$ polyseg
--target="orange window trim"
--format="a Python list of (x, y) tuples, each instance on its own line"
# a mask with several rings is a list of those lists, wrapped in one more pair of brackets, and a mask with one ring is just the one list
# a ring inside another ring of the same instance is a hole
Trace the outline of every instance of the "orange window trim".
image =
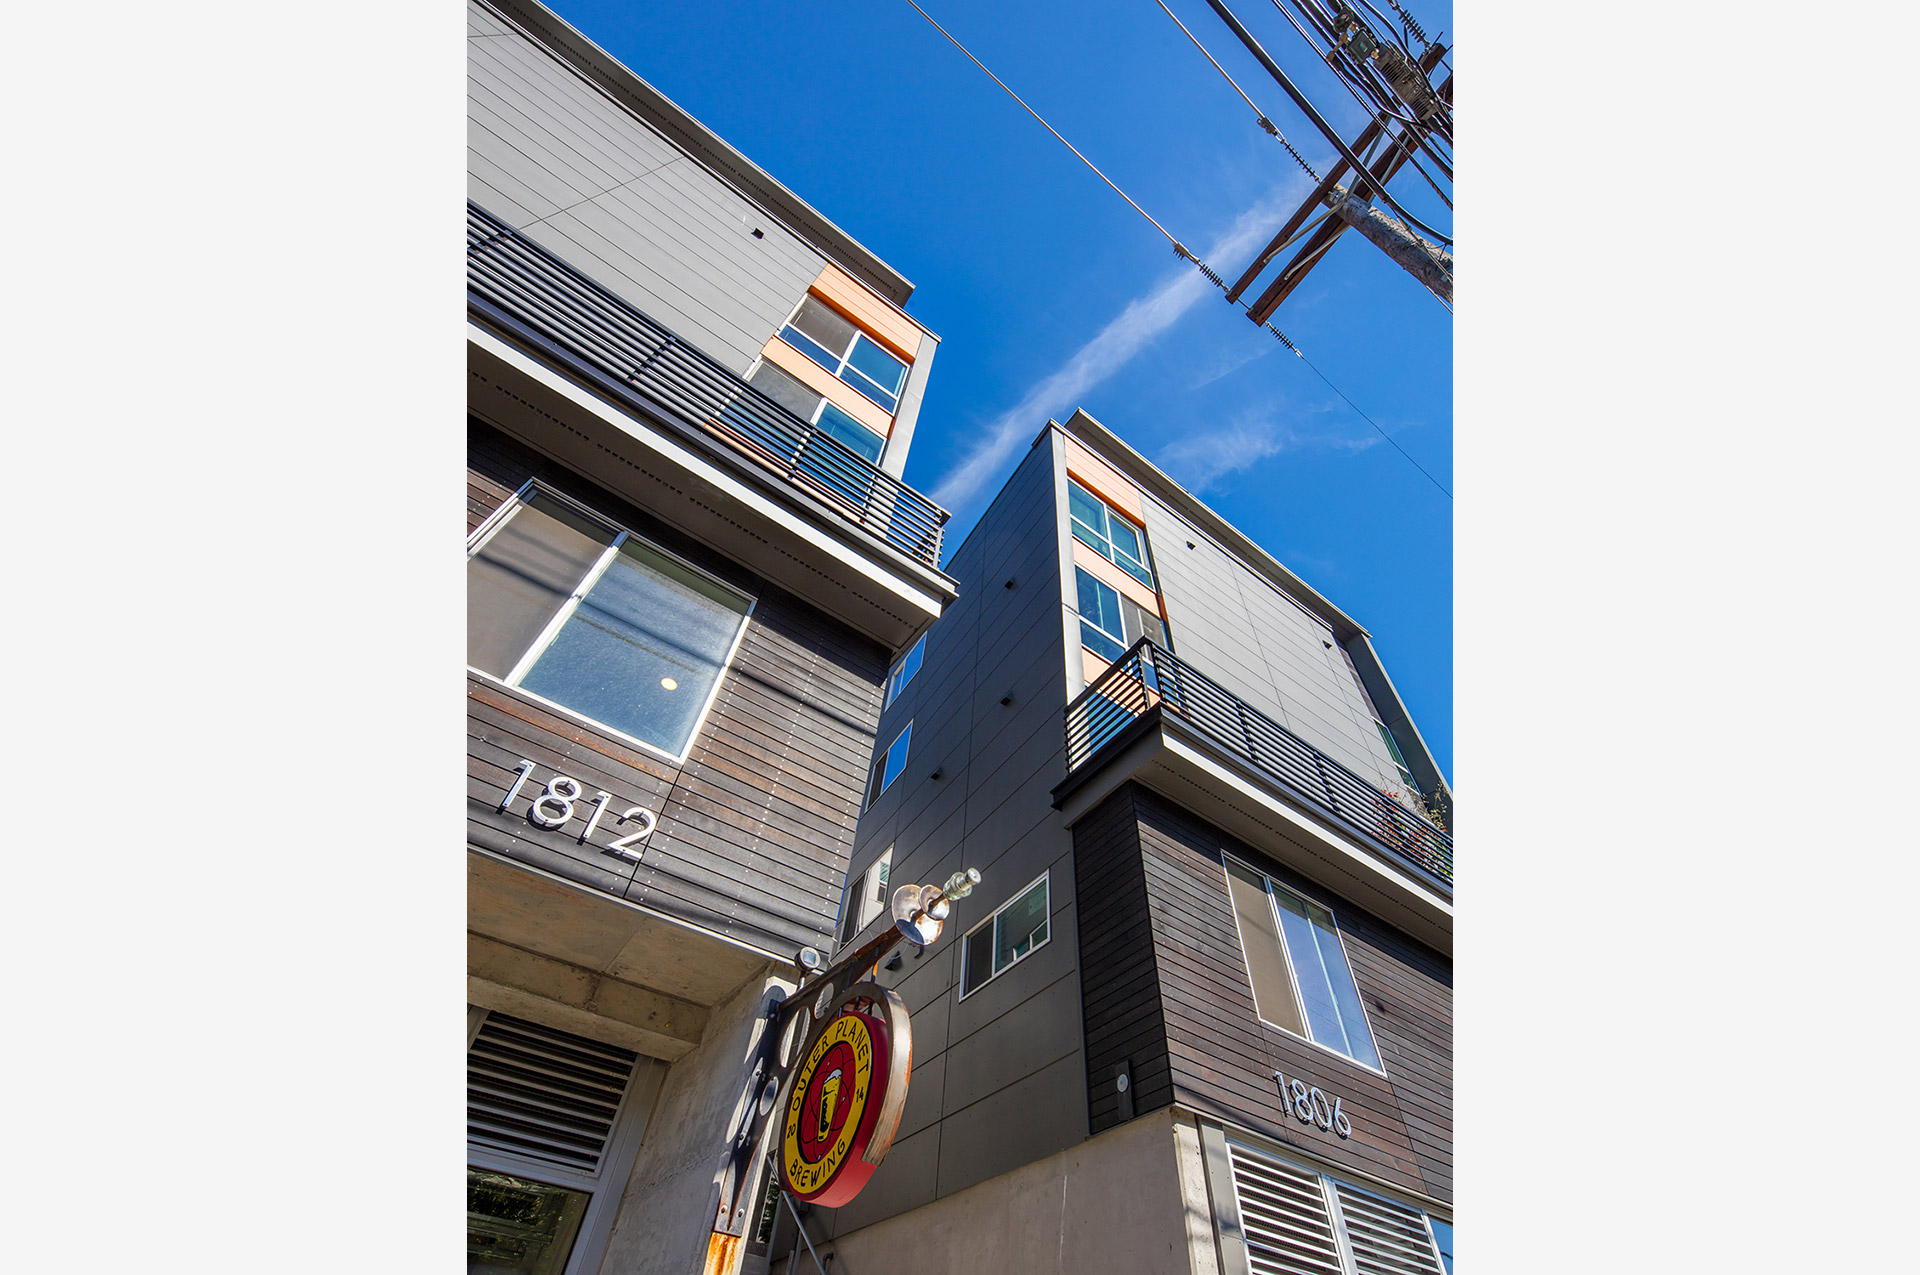
[(1160, 599), (1156, 593), (1119, 568), (1097, 551), (1075, 538), (1073, 544), (1075, 564), (1087, 570), (1091, 575), (1114, 588), (1154, 615), (1164, 617)]
[(776, 337), (769, 340), (761, 352), (764, 359), (786, 372), (884, 438), (890, 436), (893, 419), (887, 412), (780, 338)]
[(1064, 435), (1065, 461), (1069, 476), (1139, 526), (1144, 527), (1144, 513), (1139, 489), (1129, 480), (1086, 448), (1070, 435)]
[(865, 286), (836, 266), (829, 264), (810, 287), (809, 292), (861, 329), (871, 338), (909, 365), (913, 363), (925, 334), (913, 321), (872, 294)]

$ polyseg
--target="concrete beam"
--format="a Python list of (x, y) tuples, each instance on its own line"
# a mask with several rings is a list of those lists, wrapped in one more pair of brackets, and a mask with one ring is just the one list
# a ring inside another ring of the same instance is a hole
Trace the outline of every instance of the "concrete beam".
[(704, 1007), (468, 932), (468, 998), (471, 1003), (619, 1045), (671, 1062), (690, 1052), (705, 1035), (709, 1011)]

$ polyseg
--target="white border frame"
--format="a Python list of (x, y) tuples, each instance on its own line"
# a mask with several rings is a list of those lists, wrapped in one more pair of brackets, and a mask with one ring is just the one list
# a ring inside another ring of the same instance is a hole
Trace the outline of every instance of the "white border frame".
[[(536, 479), (529, 479), (499, 508), (492, 512), (467, 539), (466, 556), (470, 560), (536, 491), (615, 531), (615, 538), (504, 679), (468, 664), (468, 671), (654, 755), (670, 760), (677, 767), (686, 764), (741, 646), (759, 599), (607, 516)], [(545, 651), (629, 538), (746, 601), (747, 605), (725, 657), (682, 749), (678, 755), (518, 685), (518, 681)]]
[[(1074, 613), (1081, 622), (1094, 628), (1096, 632), (1116, 642), (1120, 649), (1120, 654), (1124, 654), (1130, 645), (1124, 639), (1124, 618), (1122, 637), (1116, 637), (1096, 622), (1086, 616), (1078, 609), (1077, 576)], [(1099, 587), (1112, 591), (1118, 599), (1125, 596), (1112, 586), (1101, 580), (1083, 567), (1075, 564), (1075, 572), (1083, 573)], [(1109, 658), (1094, 650), (1095, 655), (1111, 664), (1118, 660), (1119, 655)], [(1081, 646), (1087, 646), (1083, 639)]]
[(1067, 515), (1069, 537), (1100, 553), (1100, 547), (1080, 538), (1072, 533), (1076, 524), (1084, 526), (1073, 514), (1071, 504), (1071, 489), (1077, 487), (1104, 510), (1110, 522), (1115, 516), (1128, 523), (1130, 528), (1135, 531), (1146, 554), (1146, 560), (1137, 563), (1149, 576), (1148, 581), (1140, 581), (1120, 564), (1110, 531), (1106, 535), (1109, 550), (1102, 554), (1114, 565), (1135, 580), (1158, 593), (1157, 576), (1152, 560), (1152, 555), (1144, 526), (1136, 525), (1130, 517), (1113, 508), (1111, 504), (1069, 473), (1067, 479), (1069, 485)]
[[(1304, 1028), (1309, 1025), (1293, 956), (1285, 941), (1285, 933), (1279, 923), (1272, 893), (1276, 886), (1273, 875), (1242, 858), (1222, 849), (1222, 879), (1231, 901), (1231, 884), (1227, 877), (1226, 861), (1230, 859), (1267, 883), (1270, 908), (1275, 909), (1275, 927), (1287, 965), (1289, 980)], [(1349, 978), (1353, 983), (1365, 1026), (1376, 1055), (1380, 1053), (1377, 1034), (1373, 1028), (1357, 978), (1354, 974), (1351, 959), (1345, 947), (1344, 933), (1333, 907), (1289, 885), (1278, 885), (1290, 894), (1325, 910), (1334, 922), (1334, 931)], [(1374, 1074), (1390, 1078), (1384, 1067), (1384, 1058), (1378, 1067), (1363, 1062), (1330, 1046), (1259, 1016), (1256, 996), (1256, 1015), (1262, 1024)], [(1235, 926), (1242, 950), (1242, 963), (1251, 981), (1251, 969), (1246, 963), (1246, 942), (1235, 912)]]
[[(1052, 942), (1054, 937), (1053, 916), (1049, 867), (1037, 877), (1015, 892), (990, 914), (961, 935), (959, 980), (961, 991), (958, 1000), (962, 1001), (981, 990)], [(1047, 904), (1047, 937), (1023, 954), (1017, 956), (1000, 970), (994, 971), (976, 987), (969, 989), (965, 987), (967, 946), (981, 929), (991, 927), (1000, 915), (1009, 909), (1036, 886), (1046, 884)]]

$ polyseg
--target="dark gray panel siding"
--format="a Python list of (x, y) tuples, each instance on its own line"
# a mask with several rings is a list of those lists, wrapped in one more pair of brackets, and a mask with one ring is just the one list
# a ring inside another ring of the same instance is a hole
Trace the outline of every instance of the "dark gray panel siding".
[(1143, 507), (1175, 651), (1233, 692), (1384, 790), (1401, 787), (1399, 776), (1329, 628), (1182, 517), (1146, 494)]
[[(1071, 834), (1050, 804), (1050, 788), (1066, 775), (1061, 710), (1067, 688), (1050, 446), (1031, 450), (946, 568), (960, 584), (960, 598), (929, 632), (921, 670), (882, 718), (876, 736), (885, 744), (911, 718), (914, 743), (907, 770), (860, 821), (852, 864), (857, 873), (893, 845), (892, 883), (935, 883), (961, 867), (979, 867), (985, 879), (936, 946), (882, 978), (897, 985), (914, 1016), (915, 1076), (902, 1131), (913, 1150), (897, 1168), (891, 1154), (861, 1197), (829, 1219), (829, 1234), (844, 1233), (934, 1200), (1075, 1144), (1087, 1134)], [(957, 987), (964, 934), (1044, 872), (1050, 875), (1050, 941), (962, 1001)]]
[[(829, 943), (851, 851), (888, 654), (883, 648), (780, 589), (523, 449), (477, 420), (469, 438), (468, 527), (474, 528), (528, 479), (537, 477), (756, 597), (747, 631), (684, 766), (659, 758), (482, 676), (469, 674), (469, 822), (471, 844), (779, 954)], [(612, 817), (636, 803), (657, 811), (658, 823), (637, 866), (577, 840), (581, 822), (549, 832), (526, 818), (530, 798), (555, 771), (580, 780), (588, 795), (601, 788), (615, 797), (595, 842), (612, 839)], [(497, 809), (521, 757), (536, 762), (535, 778), (506, 813)]]
[[(822, 269), (827, 259), (665, 140), (660, 134), (523, 35), (510, 32), (469, 40), (469, 196), (722, 363), (743, 374)], [(493, 15), (470, 3), (470, 22), (506, 30)]]

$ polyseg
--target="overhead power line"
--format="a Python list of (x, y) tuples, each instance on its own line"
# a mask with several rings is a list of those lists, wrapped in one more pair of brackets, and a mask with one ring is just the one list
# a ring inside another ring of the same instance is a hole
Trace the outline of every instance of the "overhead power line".
[[(1187, 248), (1038, 113), (914, 0), (906, 0), (932, 27), (965, 56), (1071, 152), (1091, 171), (1166, 238), (1178, 256), (1194, 265), (1208, 280), (1227, 294), (1230, 286), (1204, 260)], [(1289, 337), (1270, 321), (1260, 325), (1298, 357), (1349, 406), (1450, 500), (1452, 494), (1319, 369)], [(1250, 307), (1228, 294), (1228, 301), (1246, 310)]]

